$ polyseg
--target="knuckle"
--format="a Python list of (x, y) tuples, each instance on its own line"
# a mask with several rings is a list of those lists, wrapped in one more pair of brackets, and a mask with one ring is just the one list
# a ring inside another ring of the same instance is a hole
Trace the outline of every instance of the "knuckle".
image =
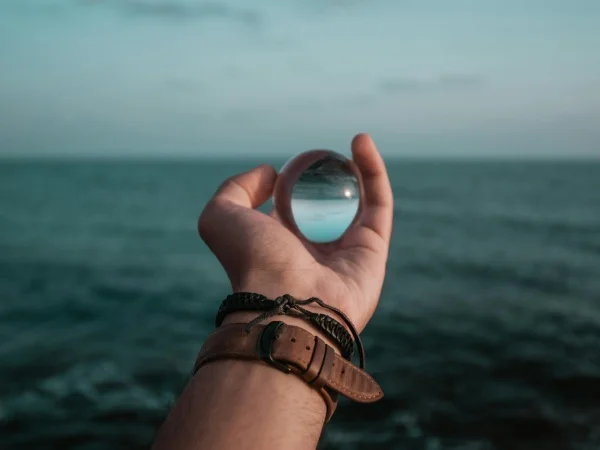
[(220, 196), (222, 193), (234, 191), (240, 189), (241, 187), (239, 183), (236, 179), (236, 177), (231, 177), (223, 181), (217, 191), (216, 197)]

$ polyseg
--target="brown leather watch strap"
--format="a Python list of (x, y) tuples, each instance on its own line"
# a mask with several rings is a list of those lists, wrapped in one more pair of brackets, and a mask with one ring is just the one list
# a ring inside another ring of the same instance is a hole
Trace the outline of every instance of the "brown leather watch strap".
[(342, 394), (352, 400), (363, 403), (375, 402), (384, 396), (381, 389), (371, 376), (336, 353), (334, 349), (317, 336), (313, 335), (303, 328), (289, 325), (282, 322), (272, 322), (266, 325), (255, 325), (247, 333), (245, 324), (231, 324), (220, 327), (209, 336), (197, 357), (194, 373), (203, 365), (212, 361), (224, 359), (262, 360), (284, 372), (296, 374), (320, 392), (327, 404), (327, 422), (331, 417), (336, 407), (338, 394)]

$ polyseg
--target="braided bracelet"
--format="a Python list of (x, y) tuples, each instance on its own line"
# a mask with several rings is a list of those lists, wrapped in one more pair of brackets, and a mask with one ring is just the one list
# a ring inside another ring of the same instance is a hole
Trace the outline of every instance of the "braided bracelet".
[[(217, 328), (221, 325), (227, 315), (234, 312), (245, 311), (263, 311), (263, 313), (247, 324), (246, 330), (248, 331), (257, 324), (275, 315), (285, 315), (302, 318), (308, 320), (338, 344), (342, 355), (348, 362), (352, 360), (354, 344), (356, 342), (359, 351), (360, 367), (365, 369), (365, 357), (363, 345), (355, 328), (349, 319), (343, 312), (336, 308), (326, 304), (321, 300), (315, 297), (304, 300), (299, 300), (288, 294), (276, 298), (272, 300), (260, 294), (247, 292), (239, 292), (227, 296), (220, 305), (215, 321)], [(338, 314), (344, 321), (352, 333), (352, 337), (343, 325), (333, 318), (325, 314), (314, 313), (302, 307), (311, 303), (315, 303)]]

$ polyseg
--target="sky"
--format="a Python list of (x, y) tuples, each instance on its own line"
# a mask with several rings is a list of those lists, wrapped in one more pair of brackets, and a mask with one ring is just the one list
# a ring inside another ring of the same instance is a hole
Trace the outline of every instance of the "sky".
[(489, 157), (600, 157), (600, 0), (235, 0), (225, 1), (171, 0), (0, 0), (0, 156), (178, 156), (216, 157), (294, 154), (312, 148), (330, 148), (347, 154), (351, 137), (358, 132), (370, 132), (385, 157)]

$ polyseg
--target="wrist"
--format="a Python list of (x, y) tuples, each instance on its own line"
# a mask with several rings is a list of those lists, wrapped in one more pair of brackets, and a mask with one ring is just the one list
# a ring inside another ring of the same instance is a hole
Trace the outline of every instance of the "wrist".
[[(368, 302), (358, 302), (350, 300), (356, 295), (349, 286), (344, 285), (342, 280), (315, 280), (310, 277), (303, 277), (302, 272), (296, 272), (296, 279), (254, 274), (243, 278), (242, 282), (237, 283), (232, 282), (233, 293), (244, 292), (256, 293), (273, 300), (280, 296), (288, 294), (299, 300), (303, 300), (315, 297), (327, 304), (341, 310), (359, 334), (362, 332), (370, 318), (371, 314), (367, 316), (365, 312)], [(320, 307), (317, 302), (303, 307), (312, 311), (334, 317), (349, 332), (351, 331), (349, 326), (341, 320), (337, 314), (326, 308)]]
[[(277, 315), (264, 320), (265, 321), (260, 323), (264, 325), (274, 321), (280, 321), (284, 323), (302, 328), (314, 335), (317, 336), (334, 349), (337, 354), (341, 354), (338, 344), (316, 327), (306, 320), (296, 317), (292, 317), (284, 315)], [(227, 315), (221, 326), (234, 323), (248, 323), (263, 313), (260, 312), (248, 311), (239, 311)], [(315, 312), (324, 312), (323, 308), (305, 308)]]
[[(258, 284), (254, 283), (233, 289), (233, 292), (247, 292), (260, 294), (272, 300), (282, 295), (289, 294), (298, 299), (307, 299), (313, 297), (321, 298), (318, 293), (314, 289), (303, 287), (299, 288), (297, 284), (288, 283), (284, 284), (280, 283), (273, 283), (272, 281)], [(283, 314), (272, 316), (259, 323), (265, 325), (274, 321), (280, 321), (287, 324), (300, 327), (320, 338), (326, 343), (332, 347), (337, 354), (341, 354), (339, 346), (335, 341), (322, 330), (305, 318), (295, 317)], [(234, 323), (248, 323), (264, 313), (257, 311), (239, 311), (228, 314), (223, 321), (222, 325)], [(314, 313), (327, 315), (336, 319), (346, 330), (349, 334), (351, 331), (347, 325), (340, 321), (336, 314), (329, 310), (314, 303), (307, 305), (303, 305), (302, 308)], [(283, 288), (279, 286), (287, 286)]]
[(263, 295), (270, 299), (274, 299), (285, 294), (289, 294), (299, 299), (306, 299), (312, 297), (321, 297), (323, 293), (314, 287), (316, 283), (312, 282), (308, 283), (299, 274), (296, 280), (291, 280), (269, 276), (262, 276), (254, 275), (240, 284), (232, 285), (233, 292), (251, 292)]

